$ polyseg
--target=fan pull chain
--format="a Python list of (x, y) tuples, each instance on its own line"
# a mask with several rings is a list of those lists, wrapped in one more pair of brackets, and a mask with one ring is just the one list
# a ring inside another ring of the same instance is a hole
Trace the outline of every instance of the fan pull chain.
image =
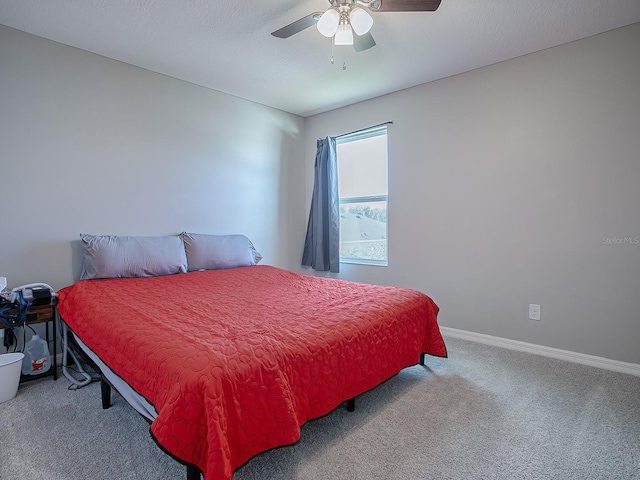
[[(334, 45), (334, 40), (335, 39), (331, 38), (331, 53), (330, 62), (332, 65), (335, 64)], [(342, 69), (343, 71), (346, 70), (347, 66), (345, 58), (345, 50), (341, 48), (342, 52), (342, 62), (343, 60)]]
[(331, 43), (331, 57), (330, 61), (332, 65), (335, 63), (334, 60), (334, 39), (332, 38), (330, 39)]

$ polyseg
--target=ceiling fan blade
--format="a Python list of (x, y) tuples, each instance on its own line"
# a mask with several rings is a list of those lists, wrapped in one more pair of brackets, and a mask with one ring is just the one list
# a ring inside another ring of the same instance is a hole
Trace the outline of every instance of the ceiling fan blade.
[(369, 7), (372, 11), (381, 12), (423, 11), (436, 11), (440, 5), (441, 0), (376, 0)]
[(376, 43), (371, 33), (368, 32), (360, 36), (361, 35), (354, 34), (354, 43), (353, 45), (356, 52), (364, 51), (373, 47), (377, 44)]
[(314, 12), (282, 28), (271, 33), (274, 36), (280, 38), (287, 38), (306, 29), (316, 24), (323, 12)]

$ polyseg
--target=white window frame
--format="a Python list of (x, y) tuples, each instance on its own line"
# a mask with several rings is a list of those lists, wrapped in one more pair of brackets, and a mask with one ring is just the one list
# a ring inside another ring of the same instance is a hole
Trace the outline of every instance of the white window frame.
[[(374, 127), (357, 132), (336, 137), (336, 144), (346, 143), (384, 135), (388, 138), (387, 125)], [(385, 234), (385, 260), (379, 260), (355, 257), (344, 257), (340, 254), (340, 263), (381, 266), (388, 266), (389, 257), (388, 236), (388, 221), (385, 224), (386, 229)], [(339, 197), (339, 206), (357, 203), (374, 203), (385, 202), (388, 219), (388, 193), (385, 195), (376, 195), (352, 197)], [(387, 171), (388, 169), (388, 146), (387, 148)], [(338, 163), (341, 161), (338, 156)]]

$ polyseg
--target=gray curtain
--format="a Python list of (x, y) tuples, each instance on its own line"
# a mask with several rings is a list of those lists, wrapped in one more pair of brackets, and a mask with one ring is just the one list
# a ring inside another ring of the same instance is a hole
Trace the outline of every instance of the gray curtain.
[(339, 229), (340, 223), (336, 143), (335, 137), (328, 137), (317, 141), (317, 151), (314, 168), (315, 172), (314, 187), (302, 260), (302, 266), (309, 266), (318, 271), (329, 271), (339, 273)]

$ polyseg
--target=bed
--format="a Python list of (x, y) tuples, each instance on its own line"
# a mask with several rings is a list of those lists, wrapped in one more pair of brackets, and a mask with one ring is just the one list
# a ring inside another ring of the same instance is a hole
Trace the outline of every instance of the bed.
[(425, 354), (447, 356), (446, 348), (437, 324), (438, 306), (426, 295), (415, 290), (357, 283), (302, 274), (264, 265), (256, 265), (137, 278), (83, 279), (59, 292), (59, 315), (87, 351), (146, 404), (153, 412), (150, 430), (154, 439), (167, 453), (202, 472), (206, 480), (231, 479), (235, 470), (257, 454), (275, 447), (291, 444), (300, 439), (300, 427), (308, 420), (325, 415), (344, 402), (380, 384), (404, 368), (419, 363)]

